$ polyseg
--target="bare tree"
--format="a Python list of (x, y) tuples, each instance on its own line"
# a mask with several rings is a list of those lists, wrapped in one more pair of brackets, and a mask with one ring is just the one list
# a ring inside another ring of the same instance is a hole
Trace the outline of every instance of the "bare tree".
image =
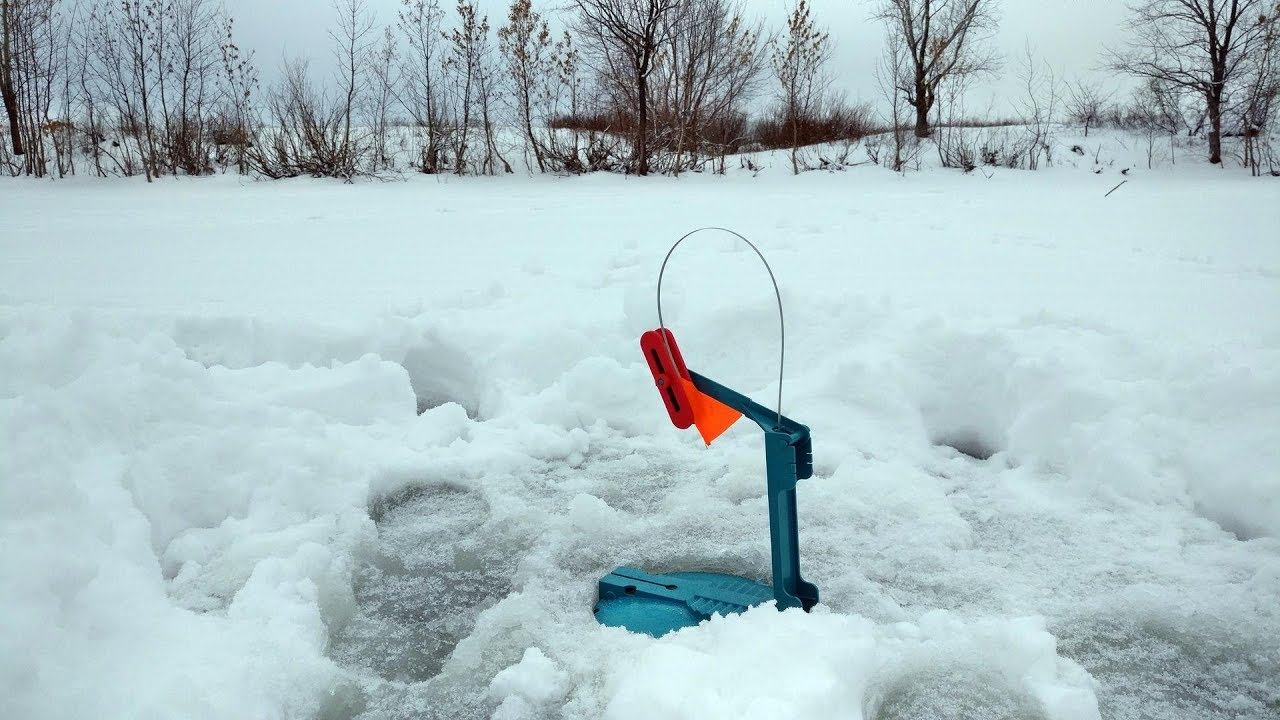
[(382, 169), (393, 170), (395, 165), (392, 152), (388, 148), (390, 125), (390, 112), (394, 94), (394, 89), (399, 80), (397, 76), (397, 56), (394, 32), (387, 26), (383, 31), (381, 42), (370, 52), (368, 62), (371, 77), (368, 121), (372, 150), (372, 169), (375, 173)]
[(481, 45), (488, 30), (487, 19), (481, 20), (474, 5), (466, 0), (459, 0), (457, 7), (460, 25), (446, 36), (450, 42), (449, 53), (444, 62), (444, 67), (448, 73), (454, 113), (452, 122), (453, 130), (452, 140), (453, 172), (459, 175), (465, 174), (469, 155), (473, 110), (476, 103), (477, 87), (481, 70)]
[(70, 80), (74, 85), (79, 108), (78, 126), (93, 162), (95, 176), (106, 177), (108, 172), (104, 164), (105, 153), (103, 147), (105, 128), (103, 121), (104, 104), (98, 93), (97, 76), (95, 69), (95, 57), (92, 51), (95, 33), (101, 26), (96, 12), (91, 10), (88, 15), (72, 25), (69, 42), (74, 48), (73, 55), (75, 59), (74, 69), (68, 62), (68, 73), (75, 76)]
[(615, 104), (632, 110), (631, 122), (633, 131), (632, 168), (639, 176), (649, 173), (650, 93), (649, 80), (668, 30), (667, 15), (677, 7), (679, 0), (572, 0), (577, 13), (576, 24), (578, 36), (584, 40), (602, 83), (618, 97)]
[(1024, 48), (1024, 56), (1018, 75), (1023, 92), (1018, 109), (1020, 123), (1024, 129), (1026, 170), (1038, 170), (1042, 157), (1047, 164), (1052, 162), (1051, 145), (1052, 131), (1059, 100), (1058, 86), (1053, 68), (1046, 63), (1037, 61), (1029, 43)]
[(197, 174), (212, 171), (214, 133), (211, 124), (218, 101), (217, 80), (222, 41), (216, 0), (0, 0), (0, 82), (11, 138), (6, 139), (8, 150), (21, 145), (20, 171), (39, 176), (56, 169), (59, 175), (75, 173), (75, 150), (83, 147), (97, 173), (145, 174), (149, 179), (165, 174)]
[(266, 104), (270, 119), (263, 133), (266, 137), (254, 142), (248, 155), (253, 168), (267, 177), (277, 178), (304, 175), (350, 179), (370, 169), (362, 163), (369, 155), (368, 139), (355, 134), (360, 130), (355, 122), (368, 88), (368, 77), (363, 67), (370, 61), (373, 21), (365, 0), (335, 0), (333, 6), (337, 14), (337, 28), (329, 31), (338, 68), (336, 78), (337, 99), (312, 85), (306, 60), (286, 61), (279, 84), (269, 92)]
[(767, 45), (762, 23), (747, 20), (740, 5), (727, 0), (684, 0), (678, 11), (668, 17), (669, 27), (653, 80), (655, 112), (661, 131), (657, 142), (668, 154), (669, 170), (675, 174), (699, 164), (699, 156), (705, 149), (721, 156), (745, 139), (747, 122), (744, 106), (759, 83), (765, 67)]
[[(974, 129), (966, 126), (968, 117), (965, 102), (967, 94), (969, 77), (957, 77), (939, 87), (938, 96), (935, 101), (933, 136), (941, 165), (948, 168), (957, 168), (967, 173), (973, 171), (984, 159), (990, 149), (985, 142), (991, 138), (980, 138)], [(900, 99), (904, 93), (898, 89), (897, 95)], [(901, 105), (906, 106), (905, 100), (898, 100)]]
[(1107, 105), (1112, 99), (1114, 92), (1104, 91), (1101, 85), (1097, 83), (1090, 83), (1078, 78), (1075, 82), (1067, 84), (1066, 108), (1068, 119), (1084, 126), (1084, 136), (1088, 137), (1090, 127), (1097, 127), (1101, 122)]
[(1263, 162), (1271, 164), (1271, 173), (1275, 174), (1275, 159), (1271, 153), (1270, 139), (1272, 126), (1275, 122), (1280, 98), (1280, 3), (1266, 21), (1268, 26), (1259, 44), (1249, 59), (1244, 85), (1243, 99), (1238, 110), (1241, 121), (1243, 137), (1242, 160), (1254, 176), (1260, 176)]
[(164, 112), (157, 112), (163, 94), (160, 90), (160, 79), (165, 73), (163, 45), (164, 37), (162, 0), (122, 0), (96, 6), (87, 21), (85, 30), (86, 52), (90, 55), (91, 92), (103, 98), (113, 116), (110, 121), (119, 132), (120, 138), (113, 141), (114, 152), (107, 151), (124, 175), (136, 174), (139, 167), (149, 182), (170, 166), (163, 152), (162, 142), (166, 133)]
[(409, 47), (402, 57), (399, 100), (423, 134), (417, 166), (421, 172), (431, 174), (439, 172), (443, 166), (447, 132), (444, 126), (445, 109), (442, 82), (442, 55), (440, 44), (444, 39), (440, 28), (443, 14), (436, 0), (402, 0), (403, 6), (398, 15), (397, 28)]
[[(101, 156), (108, 158), (122, 175), (131, 176), (137, 173), (139, 165), (146, 166), (145, 157), (137, 160), (135, 153), (145, 156), (146, 150), (138, 140), (140, 121), (139, 99), (135, 92), (137, 84), (132, 80), (136, 67), (129, 61), (131, 54), (126, 52), (127, 43), (122, 31), (121, 8), (111, 5), (94, 7), (82, 29), (81, 46), (87, 60), (83, 83), (88, 101), (90, 131), (95, 133), (95, 166), (104, 174)], [(110, 147), (103, 147), (107, 130), (115, 131), (117, 139), (112, 139)], [(95, 112), (100, 105), (100, 114)]]
[(531, 0), (513, 0), (508, 13), (508, 23), (498, 30), (499, 47), (510, 84), (512, 109), (524, 135), (526, 148), (531, 151), (539, 172), (546, 172), (545, 141), (535, 130), (535, 123), (542, 124), (546, 119), (537, 117), (544, 109), (552, 94), (551, 86), (554, 81), (555, 48), (548, 23), (532, 8)]
[(339, 65), (336, 81), (342, 97), (340, 109), (342, 125), (339, 157), (355, 157), (361, 153), (353, 147), (353, 116), (367, 87), (367, 81), (360, 65), (367, 59), (371, 46), (370, 36), (373, 30), (373, 18), (366, 0), (334, 0), (334, 7), (338, 16), (338, 27), (329, 33), (334, 45), (334, 53)]
[(1141, 0), (1131, 8), (1132, 14), (1128, 24), (1133, 36), (1126, 48), (1107, 51), (1111, 68), (1139, 77), (1178, 86), (1199, 95), (1203, 100), (1209, 126), (1208, 139), (1209, 163), (1220, 164), (1222, 159), (1222, 120), (1235, 82), (1249, 57), (1264, 39), (1270, 20), (1267, 15), (1274, 0)]
[[(1150, 171), (1154, 166), (1156, 138), (1160, 133), (1160, 124), (1155, 106), (1156, 102), (1155, 95), (1159, 94), (1159, 81), (1151, 80), (1134, 91), (1124, 115), (1125, 126), (1140, 133), (1145, 141), (1147, 167)], [(1151, 86), (1156, 84), (1156, 90)]]
[[(474, 159), (474, 170), (481, 174), (495, 174), (500, 166), (504, 172), (512, 170), (497, 148), (495, 111), (498, 93), (498, 71), (494, 66), (489, 39), (490, 26), (487, 17), (479, 14), (475, 2), (460, 0), (457, 5), (458, 25), (447, 34), (448, 53), (443, 63), (453, 111), (451, 145), (453, 172), (460, 175), (465, 173)], [(479, 155), (473, 159), (472, 152), (478, 145)], [(478, 136), (471, 131), (478, 125)]]
[(9, 163), (10, 172), (44, 176), (48, 171), (48, 160), (45, 135), (64, 134), (65, 121), (57, 121), (51, 116), (56, 89), (65, 72), (62, 62), (67, 36), (64, 28), (65, 16), (59, 12), (58, 0), (0, 0), (0, 93), (5, 107), (9, 140), (5, 150), (13, 150), (13, 157)]
[(904, 40), (899, 33), (890, 32), (886, 39), (885, 48), (875, 70), (875, 75), (882, 97), (888, 101), (889, 113), (886, 119), (892, 134), (892, 156), (882, 155), (882, 138), (875, 138), (868, 141), (868, 152), (873, 162), (881, 163), (896, 172), (901, 172), (905, 166), (904, 150), (906, 146), (904, 113), (906, 104), (903, 88), (907, 74), (907, 60)]
[[(159, 15), (160, 0), (121, 0), (119, 14), (115, 16), (117, 37), (124, 50), (125, 73), (119, 91), (128, 95), (127, 106), (133, 106), (130, 131), (143, 142), (142, 165), (148, 183), (158, 175), (160, 164), (156, 146), (156, 135), (153, 108), (157, 78), (162, 69), (154, 63), (154, 54), (149, 42), (156, 34), (155, 19)], [(142, 130), (139, 134), (139, 119)]]
[(201, 174), (212, 171), (208, 149), (208, 110), (213, 100), (220, 49), (216, 8), (207, 0), (171, 0), (160, 9), (165, 32), (153, 41), (156, 60), (161, 69), (160, 99), (164, 121), (165, 148), (171, 173)]
[(817, 116), (825, 104), (831, 79), (826, 67), (830, 59), (829, 33), (819, 29), (811, 15), (807, 0), (798, 0), (788, 18), (786, 30), (776, 43), (772, 59), (773, 69), (779, 85), (777, 97), (780, 113), (792, 135), (790, 159), (794, 175), (802, 169), (799, 159), (800, 135), (802, 126)]
[(486, 16), (481, 19), (480, 25), (474, 36), (474, 51), (477, 59), (476, 74), (476, 92), (477, 110), (480, 120), (481, 138), (484, 150), (480, 163), (480, 173), (485, 174), (496, 174), (500, 165), (503, 172), (511, 174), (512, 168), (502, 155), (497, 142), (497, 133), (496, 112), (501, 86), (501, 74), (493, 60), (489, 36), (489, 24)]
[(601, 169), (608, 165), (617, 154), (618, 140), (608, 133), (592, 130), (584, 132), (576, 125), (568, 129), (557, 126), (563, 117), (580, 118), (586, 105), (580, 55), (569, 32), (565, 31), (553, 50), (553, 81), (546, 114), (546, 159), (559, 170), (578, 173)]
[(269, 118), (262, 136), (249, 147), (248, 158), (254, 170), (269, 178), (281, 178), (305, 175), (351, 180), (360, 170), (361, 153), (365, 151), (364, 146), (350, 141), (346, 128), (344, 101), (340, 98), (335, 100), (316, 89), (309, 78), (308, 66), (305, 60), (285, 61), (280, 82), (267, 93), (266, 104)]
[(1176, 148), (1175, 139), (1179, 132), (1188, 125), (1185, 115), (1186, 91), (1171, 83), (1149, 80), (1147, 84), (1151, 118), (1156, 129), (1168, 135), (1170, 163), (1176, 164)]
[(76, 151), (79, 143), (76, 113), (84, 106), (80, 85), (77, 81), (84, 65), (83, 54), (79, 52), (74, 42), (75, 30), (79, 22), (81, 6), (77, 0), (63, 16), (63, 26), (57, 34), (55, 51), (53, 55), (57, 68), (56, 76), (60, 91), (60, 117), (50, 121), (48, 126), (50, 139), (53, 144), (59, 177), (76, 174)]
[(258, 76), (252, 53), (243, 53), (234, 40), (234, 19), (227, 17), (223, 19), (219, 47), (222, 63), (222, 72), (218, 81), (221, 109), (219, 128), (214, 137), (215, 145), (232, 148), (237, 171), (243, 174), (248, 172), (248, 152), (255, 134), (253, 107), (253, 100), (259, 88)]
[(915, 109), (915, 135), (921, 139), (930, 135), (929, 114), (937, 99), (939, 87), (950, 79), (993, 72), (997, 66), (996, 57), (982, 45), (995, 31), (997, 23), (992, 0), (879, 0), (875, 15), (885, 23), (890, 33), (901, 39), (907, 71), (899, 87), (906, 102)]

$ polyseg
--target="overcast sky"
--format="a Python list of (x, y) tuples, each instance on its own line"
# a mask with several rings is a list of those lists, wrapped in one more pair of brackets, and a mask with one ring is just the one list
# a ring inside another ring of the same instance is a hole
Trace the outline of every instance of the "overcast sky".
[[(1002, 21), (995, 44), (1006, 60), (1000, 77), (977, 89), (969, 101), (970, 108), (982, 111), (992, 95), (1014, 91), (1018, 64), (1026, 44), (1068, 79), (1083, 74), (1095, 75), (1100, 49), (1121, 39), (1126, 11), (1123, 0), (995, 0)], [(273, 80), (282, 55), (309, 57), (317, 74), (332, 68), (326, 31), (333, 19), (331, 0), (223, 0), (234, 17), (241, 45), (255, 51), (264, 83)], [(852, 100), (878, 100), (873, 70), (882, 48), (883, 26), (869, 17), (872, 0), (810, 0), (815, 17), (830, 30), (834, 43), (836, 85)], [(780, 29), (793, 0), (743, 0), (749, 14), (758, 14), (772, 29)], [(393, 23), (401, 0), (368, 0), (380, 24)], [(478, 0), (482, 11), (488, 13), (495, 28), (503, 22), (508, 3), (503, 0)], [(565, 5), (564, 0), (534, 1), (535, 8), (544, 11)], [(1006, 113), (1001, 100), (992, 105), (993, 115)], [(441, 0), (452, 17), (452, 0)]]

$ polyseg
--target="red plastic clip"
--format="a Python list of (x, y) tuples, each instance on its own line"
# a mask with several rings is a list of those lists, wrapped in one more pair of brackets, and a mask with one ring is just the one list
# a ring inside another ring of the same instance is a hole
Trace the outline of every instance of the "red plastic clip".
[(672, 422), (677, 428), (686, 429), (694, 424), (694, 414), (692, 405), (686, 393), (684, 381), (689, 381), (690, 377), (674, 337), (669, 330), (662, 328), (643, 333), (640, 339), (640, 345)]

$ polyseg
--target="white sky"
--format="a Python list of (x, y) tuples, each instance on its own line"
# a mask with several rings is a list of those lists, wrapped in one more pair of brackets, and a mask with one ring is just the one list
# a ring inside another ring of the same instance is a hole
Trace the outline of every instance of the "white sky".
[[(1122, 25), (1127, 12), (1123, 0), (996, 0), (1002, 23), (994, 44), (1006, 59), (1001, 76), (975, 89), (967, 105), (981, 113), (992, 96), (1016, 92), (1018, 61), (1028, 43), (1040, 59), (1049, 62), (1058, 73), (1070, 78), (1080, 75), (1098, 76), (1096, 69), (1102, 47), (1118, 43), (1124, 36)], [(229, 11), (235, 16), (240, 45), (255, 51), (263, 82), (273, 81), (283, 54), (310, 57), (314, 71), (323, 72), (331, 67), (327, 31), (333, 20), (331, 0), (224, 0)], [(836, 86), (852, 100), (879, 100), (873, 70), (882, 47), (883, 26), (869, 17), (873, 0), (810, 0), (815, 17), (830, 30), (834, 42)], [(748, 13), (763, 17), (770, 28), (781, 29), (792, 0), (743, 0)], [(393, 23), (402, 0), (368, 0), (380, 24)], [(487, 12), (494, 28), (504, 22), (507, 3), (502, 0), (478, 0), (483, 12)], [(551, 16), (564, 0), (534, 1), (535, 8)], [(1006, 114), (1008, 106), (998, 99), (990, 106), (994, 115)], [(453, 15), (451, 0), (442, 0), (447, 22)]]

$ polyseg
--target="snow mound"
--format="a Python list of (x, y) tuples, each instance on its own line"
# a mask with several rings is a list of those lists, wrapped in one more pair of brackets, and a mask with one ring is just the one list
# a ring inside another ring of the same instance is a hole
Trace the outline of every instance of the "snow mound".
[(1091, 678), (1078, 666), (1055, 655), (1055, 642), (1039, 620), (979, 621), (969, 624), (940, 610), (923, 616), (919, 622), (877, 626), (864, 618), (819, 611), (809, 616), (791, 610), (781, 613), (764, 607), (675, 634), (669, 642), (656, 642), (641, 652), (636, 667), (626, 669), (608, 706), (605, 717), (621, 719), (651, 717), (653, 713), (672, 718), (754, 718), (787, 717), (826, 718), (972, 717), (975, 711), (987, 717), (1032, 718), (1097, 718), (1098, 711)]

